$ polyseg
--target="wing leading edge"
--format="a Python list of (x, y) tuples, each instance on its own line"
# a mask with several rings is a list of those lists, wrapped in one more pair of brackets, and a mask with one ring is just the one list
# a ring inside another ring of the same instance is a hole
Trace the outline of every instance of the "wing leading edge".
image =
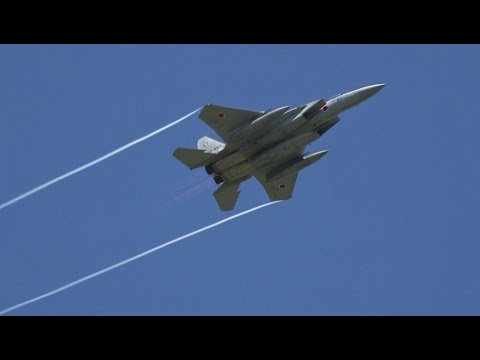
[(230, 108), (211, 104), (204, 106), (204, 107), (199, 115), (199, 118), (216, 131), (219, 136), (225, 141), (227, 141), (233, 131), (243, 125), (252, 121), (263, 113), (263, 112), (249, 110)]

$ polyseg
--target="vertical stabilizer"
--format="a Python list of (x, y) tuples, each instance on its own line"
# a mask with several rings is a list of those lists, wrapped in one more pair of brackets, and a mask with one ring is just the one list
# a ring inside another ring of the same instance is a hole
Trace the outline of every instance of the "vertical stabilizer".
[(197, 147), (198, 149), (210, 154), (216, 154), (223, 150), (225, 148), (225, 144), (219, 141), (213, 139), (206, 136), (204, 136), (197, 141)]

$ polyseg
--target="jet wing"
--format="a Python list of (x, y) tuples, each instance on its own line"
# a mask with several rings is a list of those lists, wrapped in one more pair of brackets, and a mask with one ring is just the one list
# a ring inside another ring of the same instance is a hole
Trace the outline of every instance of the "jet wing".
[(272, 164), (260, 170), (256, 175), (257, 180), (261, 183), (268, 195), (271, 201), (280, 200), (286, 200), (292, 197), (292, 194), (294, 190), (298, 174), (298, 171), (292, 174), (278, 180), (266, 183), (267, 175), (273, 170), (277, 169), (284, 164), (288, 163), (297, 157), (302, 156), (305, 151), (305, 146), (301, 146), (290, 153), (285, 155), (280, 161), (273, 162)]
[(204, 106), (204, 107), (199, 115), (199, 118), (216, 131), (219, 136), (225, 141), (227, 141), (232, 132), (239, 127), (247, 123), (252, 121), (259, 116), (263, 114), (263, 112), (231, 108), (211, 104)]
[(298, 174), (297, 172), (278, 180), (267, 183), (262, 182), (259, 180), (267, 193), (271, 201), (282, 200), (286, 200), (292, 197), (292, 193), (293, 193)]

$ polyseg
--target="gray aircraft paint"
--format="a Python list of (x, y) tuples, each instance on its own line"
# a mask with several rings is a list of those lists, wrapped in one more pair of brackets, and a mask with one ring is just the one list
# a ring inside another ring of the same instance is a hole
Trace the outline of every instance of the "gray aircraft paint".
[(254, 176), (264, 187), (271, 201), (290, 199), (292, 195), (299, 171), (313, 164), (326, 154), (326, 150), (311, 154), (305, 153), (305, 147), (319, 138), (339, 121), (339, 114), (363, 102), (381, 90), (386, 85), (376, 84), (341, 94), (327, 101), (319, 99), (291, 109), (287, 106), (263, 112), (230, 108), (211, 104), (205, 105), (198, 117), (215, 130), (226, 143), (205, 137), (199, 139), (197, 149), (177, 148), (173, 155), (191, 169), (202, 167), (213, 177), (216, 183), (222, 185), (215, 191), (214, 196), (222, 211), (233, 210), (238, 197), (240, 183)]

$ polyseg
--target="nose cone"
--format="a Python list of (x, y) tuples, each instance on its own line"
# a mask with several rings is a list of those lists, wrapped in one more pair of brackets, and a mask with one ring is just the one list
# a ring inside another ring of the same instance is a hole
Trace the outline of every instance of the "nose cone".
[(381, 90), (386, 84), (376, 84), (354, 90), (347, 93), (339, 96), (338, 101), (340, 111), (344, 111), (348, 109), (358, 105), (364, 101), (371, 97)]
[(374, 84), (376, 85), (372, 85), (358, 89), (358, 94), (360, 95), (361, 99), (361, 101), (363, 101), (369, 98), (379, 92), (385, 85), (386, 84)]

